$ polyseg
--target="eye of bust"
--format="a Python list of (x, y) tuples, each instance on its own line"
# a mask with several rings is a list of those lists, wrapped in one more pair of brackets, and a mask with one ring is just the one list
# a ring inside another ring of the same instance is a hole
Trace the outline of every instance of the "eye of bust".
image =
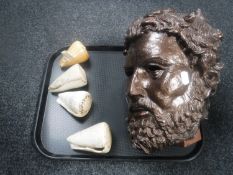
[(125, 68), (125, 73), (128, 77), (132, 76), (134, 72), (134, 68), (132, 67), (125, 67), (124, 70)]
[(154, 78), (159, 78), (161, 76), (165, 69), (164, 67), (157, 65), (159, 64), (152, 63), (148, 63), (150, 64), (145, 65), (145, 67), (148, 73), (149, 72), (152, 76)]
[(162, 68), (161, 67), (157, 65), (152, 63), (153, 64), (149, 64), (146, 66), (149, 71), (153, 71), (162, 70), (164, 69)]

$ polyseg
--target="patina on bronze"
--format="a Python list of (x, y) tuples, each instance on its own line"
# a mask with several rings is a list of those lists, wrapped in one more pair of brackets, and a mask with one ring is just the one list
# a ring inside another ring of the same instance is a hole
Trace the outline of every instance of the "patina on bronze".
[(134, 147), (144, 151), (146, 153), (150, 153), (157, 149), (161, 149), (167, 146), (179, 143), (183, 141), (194, 137), (199, 128), (200, 121), (207, 118), (209, 103), (209, 97), (215, 93), (218, 84), (220, 80), (220, 71), (223, 66), (219, 59), (217, 51), (219, 47), (222, 37), (222, 33), (217, 29), (215, 29), (208, 24), (199, 9), (195, 12), (188, 14), (178, 13), (174, 10), (170, 9), (156, 11), (137, 20), (129, 27), (125, 40), (125, 47), (124, 54), (126, 55), (125, 72), (128, 77), (127, 99), (129, 107), (128, 124), (128, 128), (132, 141)]

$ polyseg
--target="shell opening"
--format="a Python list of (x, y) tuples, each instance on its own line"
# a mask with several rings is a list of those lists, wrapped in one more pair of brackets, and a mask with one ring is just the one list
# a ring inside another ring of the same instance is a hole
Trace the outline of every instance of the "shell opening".
[(105, 153), (105, 147), (97, 148), (95, 146), (95, 148), (84, 146), (77, 145), (73, 144), (70, 144), (71, 148), (72, 149), (82, 151), (88, 151), (96, 153)]

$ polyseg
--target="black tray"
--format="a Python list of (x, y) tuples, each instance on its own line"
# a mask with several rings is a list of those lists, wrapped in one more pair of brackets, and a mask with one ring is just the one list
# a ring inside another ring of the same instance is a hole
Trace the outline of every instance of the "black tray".
[[(41, 87), (41, 94), (39, 98), (37, 115), (33, 137), (36, 148), (46, 157), (57, 159), (119, 159), (129, 159), (136, 160), (140, 159), (149, 160), (165, 160), (188, 161), (194, 159), (200, 152), (203, 144), (203, 140), (186, 148), (176, 146), (172, 146), (162, 151), (157, 151), (151, 155), (147, 155), (133, 148), (132, 148), (127, 130), (127, 124), (126, 120), (127, 114), (127, 105), (125, 99), (125, 93), (126, 77), (123, 69), (124, 61), (124, 57), (122, 53), (123, 48), (116, 46), (90, 46), (86, 48), (89, 50), (90, 60), (82, 65), (86, 72), (88, 81), (88, 85), (78, 90), (87, 90), (92, 94), (93, 100), (93, 104), (89, 115), (82, 119), (78, 119), (72, 116), (56, 102), (57, 96), (48, 92), (48, 85), (63, 72), (60, 68), (58, 62), (60, 58), (60, 53), (68, 47), (60, 49), (49, 58)], [(108, 154), (102, 155), (91, 153), (75, 151), (71, 149), (66, 139), (69, 135), (102, 121), (106, 122), (111, 126), (113, 142), (111, 151)], [(203, 139), (203, 132), (201, 129), (202, 137)]]

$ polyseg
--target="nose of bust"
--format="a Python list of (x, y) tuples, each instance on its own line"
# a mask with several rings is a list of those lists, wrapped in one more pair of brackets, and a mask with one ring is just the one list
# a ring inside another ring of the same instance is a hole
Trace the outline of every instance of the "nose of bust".
[(129, 97), (136, 96), (145, 96), (147, 94), (145, 88), (146, 90), (146, 83), (145, 83), (146, 81), (144, 75), (144, 71), (142, 69), (138, 68), (137, 68), (132, 76), (132, 77), (128, 85), (128, 95)]

